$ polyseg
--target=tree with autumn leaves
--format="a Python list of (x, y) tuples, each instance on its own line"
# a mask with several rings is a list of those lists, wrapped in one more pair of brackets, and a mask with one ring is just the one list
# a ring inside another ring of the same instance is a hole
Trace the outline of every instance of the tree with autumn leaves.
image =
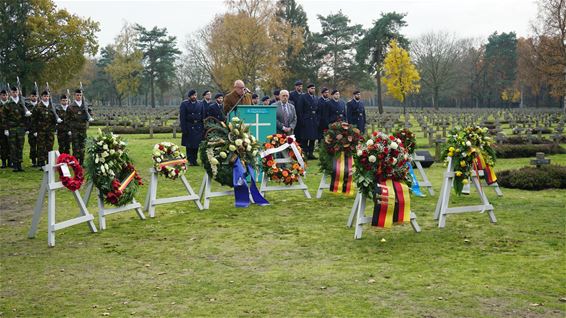
[(387, 94), (398, 100), (403, 104), (404, 112), (405, 114), (405, 102), (407, 95), (414, 93), (418, 93), (420, 88), (420, 76), (416, 67), (412, 62), (410, 57), (407, 51), (398, 45), (397, 40), (391, 40), (389, 44), (389, 49), (384, 60), (384, 76), (382, 79), (383, 84), (387, 87)]

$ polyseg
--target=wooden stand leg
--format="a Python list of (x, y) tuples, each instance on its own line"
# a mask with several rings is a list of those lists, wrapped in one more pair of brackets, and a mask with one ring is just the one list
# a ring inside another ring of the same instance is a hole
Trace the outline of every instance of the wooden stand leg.
[(31, 227), (28, 233), (28, 238), (34, 238), (36, 234), (44, 202), (48, 186), (48, 172), (44, 170), (44, 174), (38, 197), (36, 201), (32, 223)]
[(363, 230), (363, 224), (365, 223), (363, 219), (365, 218), (365, 214), (366, 200), (365, 196), (361, 196), (357, 206), (357, 217), (354, 236), (354, 239), (361, 239)]
[(353, 221), (357, 214), (357, 209), (361, 199), (362, 194), (358, 192), (355, 198), (353, 206), (346, 225), (348, 227), (352, 227)]
[(55, 218), (56, 198), (55, 192), (52, 190), (48, 190), (48, 246), (52, 247), (55, 246), (55, 231), (54, 227), (56, 222)]

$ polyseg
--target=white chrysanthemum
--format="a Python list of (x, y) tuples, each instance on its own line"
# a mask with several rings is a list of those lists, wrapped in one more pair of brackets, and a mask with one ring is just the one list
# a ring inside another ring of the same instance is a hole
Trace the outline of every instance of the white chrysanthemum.
[(219, 163), (219, 162), (216, 158), (212, 158), (211, 160), (210, 158), (210, 163), (213, 165), (218, 165)]
[(470, 147), (472, 145), (470, 141), (468, 141), (470, 140), (466, 141), (466, 146)]
[(102, 159), (103, 158), (105, 158), (109, 156), (109, 153), (105, 151), (101, 154)]
[(232, 122), (238, 122), (241, 120), (237, 117), (233, 117), (232, 120)]
[(252, 154), (254, 156), (256, 156), (258, 152), (257, 150), (254, 150)]
[(116, 152), (115, 151), (114, 149), (110, 149), (109, 154), (112, 155)]
[(100, 169), (103, 174), (105, 174), (105, 172), (106, 170), (104, 165), (102, 165), (101, 164)]
[(226, 157), (227, 159), (227, 154), (224, 152), (220, 152), (220, 154), (219, 154), (221, 158), (225, 159)]
[(397, 163), (397, 159), (395, 158), (393, 158), (393, 162), (391, 163), (396, 164)]
[(362, 155), (363, 151), (359, 149), (357, 151), (357, 155), (360, 156)]
[(161, 162), (161, 158), (156, 158), (155, 161), (159, 163)]
[(250, 139), (248, 138), (244, 138), (243, 142), (244, 140), (244, 143), (250, 144)]
[(97, 165), (99, 163), (99, 159), (98, 155), (96, 155), (95, 160), (94, 160)]
[(248, 152), (252, 150), (252, 149), (251, 145), (248, 145), (246, 149)]
[(374, 144), (374, 143), (373, 139), (369, 139), (366, 143), (367, 146), (370, 146)]
[(374, 155), (370, 155), (368, 159), (369, 161), (369, 162), (373, 163), (376, 162), (376, 158), (377, 159)]
[(159, 144), (155, 144), (153, 149), (155, 150), (159, 150)]
[(392, 142), (390, 145), (391, 150), (392, 149), (396, 149), (398, 148), (398, 144), (396, 142)]
[(235, 151), (237, 149), (236, 146), (231, 144), (230, 146), (229, 144), (229, 150), (231, 151)]
[(108, 146), (109, 145), (105, 144), (101, 147), (105, 150), (108, 150)]
[(243, 141), (242, 139), (238, 139), (235, 141), (235, 145), (237, 146), (241, 146), (243, 142)]

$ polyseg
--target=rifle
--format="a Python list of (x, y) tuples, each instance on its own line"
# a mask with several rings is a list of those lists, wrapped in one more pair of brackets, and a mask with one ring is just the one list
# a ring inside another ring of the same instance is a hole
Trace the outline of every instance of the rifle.
[(86, 113), (88, 121), (90, 122), (95, 121), (89, 112), (86, 100), (82, 83), (82, 80), (80, 83), (80, 89), (82, 93), (81, 99), (82, 101), (82, 106), (84, 110)]
[(25, 99), (22, 94), (21, 86), (19, 78), (19, 76), (17, 76), (17, 84), (19, 100), (25, 111), (25, 117), (27, 117), (31, 116), (31, 113), (28, 109), (25, 104)]
[(52, 99), (52, 94), (51, 94), (48, 82), (46, 82), (46, 91), (48, 92), (49, 96), (49, 101), (52, 107), (52, 111), (55, 116), (57, 124), (58, 123), (62, 123), (63, 121), (58, 115), (56, 111), (55, 105), (53, 104)]

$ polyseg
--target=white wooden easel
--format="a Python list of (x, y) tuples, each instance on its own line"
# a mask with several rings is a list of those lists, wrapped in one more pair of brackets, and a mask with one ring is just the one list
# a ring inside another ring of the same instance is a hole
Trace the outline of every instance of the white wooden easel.
[(473, 172), (471, 180), (480, 196), (482, 203), (481, 205), (456, 207), (448, 207), (455, 174), (452, 165), (452, 158), (449, 156), (447, 170), (445, 171), (440, 194), (436, 205), (434, 219), (439, 221), (438, 225), (441, 229), (445, 227), (446, 217), (449, 214), (472, 212), (478, 212), (482, 213), (487, 211), (491, 222), (496, 223), (496, 219), (493, 206), (490, 203), (481, 186), (478, 176)]
[[(489, 185), (487, 183), (484, 179), (480, 179), (480, 181), (484, 187), (489, 187), (493, 188), (499, 198), (503, 196), (503, 194), (497, 182), (493, 183)], [(470, 194), (471, 186), (469, 182), (468, 184), (464, 185), (464, 187), (462, 191), (463, 194)], [(485, 173), (484, 174), (484, 170), (478, 170), (480, 177), (484, 177)], [(475, 175), (476, 171), (472, 171), (472, 174)]]
[(59, 155), (59, 151), (50, 151), (48, 155), (48, 164), (42, 167), (43, 171), (43, 178), (38, 197), (36, 201), (32, 223), (28, 236), (30, 238), (34, 238), (36, 234), (46, 193), (48, 197), (48, 246), (53, 247), (55, 244), (55, 231), (81, 223), (87, 223), (92, 232), (98, 232), (93, 221), (94, 217), (88, 210), (78, 190), (73, 192), (73, 196), (79, 208), (79, 212), (80, 216), (56, 224), (56, 190), (64, 188), (63, 184), (59, 181), (55, 181), (56, 170), (64, 164), (56, 164), (56, 160)]
[(323, 191), (329, 189), (330, 185), (330, 184), (329, 182), (328, 184), (326, 180), (327, 176), (323, 171), (321, 178), (317, 191), (316, 198), (319, 199), (322, 197)]
[(234, 196), (234, 190), (217, 191), (215, 192), (211, 191), (212, 177), (205, 171), (201, 185), (199, 191), (199, 196), (202, 201), (203, 209), (209, 209), (210, 201), (211, 198), (215, 197), (226, 196), (230, 196), (228, 195)]
[(158, 174), (154, 167), (149, 169), (150, 175), (150, 182), (149, 189), (147, 193), (144, 207), (144, 211), (149, 211), (149, 215), (151, 218), (155, 217), (155, 208), (157, 205), (185, 201), (193, 201), (199, 210), (202, 210), (203, 208), (200, 202), (200, 197), (196, 195), (185, 176), (181, 175), (179, 178), (183, 184), (185, 189), (189, 195), (164, 198), (157, 199), (158, 178)]
[(422, 187), (426, 187), (430, 195), (432, 196), (434, 195), (434, 191), (432, 185), (427, 176), (422, 166), (421, 161), (422, 161), (426, 160), (424, 156), (419, 156), (414, 153), (411, 155), (416, 166), (423, 181), (419, 181), (419, 186)]
[[(106, 216), (111, 214), (128, 211), (134, 209), (140, 219), (145, 220), (145, 216), (142, 211), (140, 203), (133, 198), (131, 203), (120, 207), (110, 208), (105, 207), (103, 199), (102, 200), (98, 194), (97, 199), (98, 204), (99, 224), (101, 230), (106, 230)], [(86, 189), (85, 194), (84, 201), (87, 205), (93, 190), (93, 183), (89, 182)]]
[[(270, 186), (268, 185), (269, 177), (262, 171), (262, 178), (261, 185), (259, 190), (263, 197), (265, 193), (271, 191), (277, 191), (298, 190), (302, 190), (306, 198), (310, 199), (311, 196), (308, 190), (308, 186), (304, 182), (301, 176), (298, 177), (298, 184), (294, 185), (288, 185)], [(281, 163), (284, 164), (288, 163), (292, 163), (294, 161), (290, 157), (287, 151), (280, 152), (283, 156), (283, 158), (274, 158), (275, 163), (277, 164)]]
[[(360, 192), (358, 192), (355, 199), (353, 206), (346, 225), (349, 227), (355, 226), (354, 239), (361, 239), (363, 230), (363, 225), (366, 224), (371, 223), (372, 219), (372, 216), (365, 216), (366, 203), (367, 197)], [(418, 224), (416, 220), (416, 215), (411, 210), (410, 215), (410, 223), (414, 231), (417, 233), (421, 232), (420, 226)]]

